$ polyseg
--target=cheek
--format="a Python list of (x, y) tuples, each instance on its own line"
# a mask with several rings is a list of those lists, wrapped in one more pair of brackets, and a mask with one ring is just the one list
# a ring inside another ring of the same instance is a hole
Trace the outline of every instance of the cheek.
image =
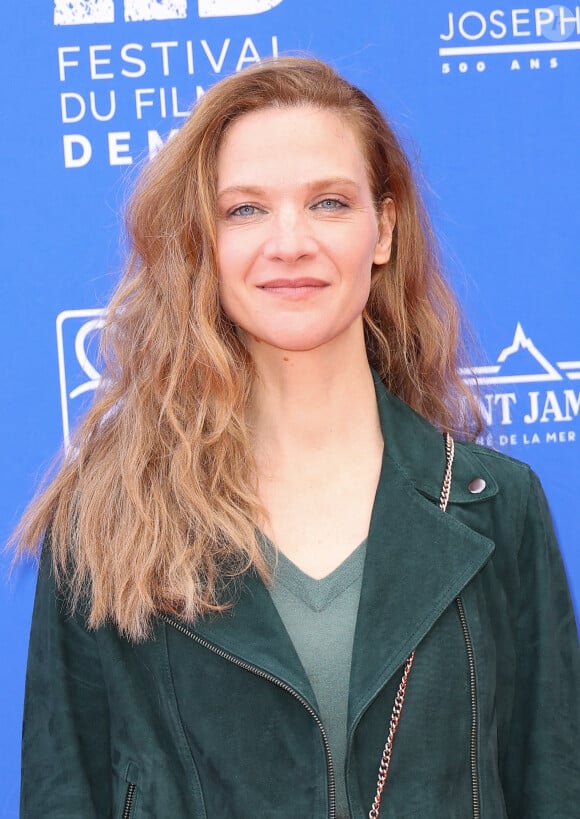
[(229, 281), (227, 279), (223, 279), (220, 274), (218, 286), (218, 292), (220, 305), (228, 318), (236, 323), (237, 314), (236, 305), (236, 301), (234, 297), (234, 292)]
[(349, 244), (343, 247), (342, 257), (352, 273), (354, 283), (358, 286), (363, 286), (370, 285), (370, 281), (376, 253), (377, 241), (377, 235), (375, 231), (369, 228), (364, 237), (359, 236)]
[(227, 317), (234, 325), (245, 327), (249, 317), (252, 313), (252, 304), (248, 301), (246, 288), (243, 283), (243, 278), (232, 266), (227, 264), (224, 258), (223, 265), (218, 272), (218, 295), (220, 306)]
[(218, 240), (217, 249), (218, 280), (219, 294), (223, 305), (226, 300), (230, 301), (237, 283), (241, 277), (241, 254), (236, 250), (233, 242), (226, 240)]
[(253, 262), (256, 252), (254, 239), (245, 230), (233, 231), (224, 230), (223, 234), (217, 233), (217, 255), (218, 273), (221, 281), (228, 282), (232, 284), (243, 280)]
[(228, 240), (227, 234), (222, 236), (218, 230), (216, 245), (218, 273), (220, 283), (228, 276), (228, 272), (230, 268), (231, 256), (231, 244)]
[(234, 280), (232, 273), (231, 261), (227, 246), (218, 241), (217, 252), (217, 262), (218, 268), (217, 272), (218, 280), (218, 293), (220, 304), (228, 316), (231, 304)]
[(370, 271), (363, 279), (362, 277), (357, 291), (359, 298), (358, 302), (358, 306), (362, 312), (367, 303), (369, 298), (371, 286), (371, 275)]

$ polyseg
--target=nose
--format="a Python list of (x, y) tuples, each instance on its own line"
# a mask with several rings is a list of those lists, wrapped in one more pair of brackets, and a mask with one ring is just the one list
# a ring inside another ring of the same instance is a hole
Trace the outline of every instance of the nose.
[(268, 259), (284, 261), (290, 263), (312, 255), (317, 251), (317, 245), (308, 213), (297, 207), (288, 206), (282, 208), (277, 212), (273, 214), (269, 223), (269, 232), (263, 247), (264, 254)]

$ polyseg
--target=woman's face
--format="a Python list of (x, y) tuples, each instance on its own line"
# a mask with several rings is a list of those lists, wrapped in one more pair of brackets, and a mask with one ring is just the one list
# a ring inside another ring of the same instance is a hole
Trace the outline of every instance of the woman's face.
[(227, 316), (244, 331), (250, 351), (258, 342), (286, 351), (307, 351), (361, 334), (362, 314), (369, 294), (372, 265), (389, 261), (395, 207), (389, 200), (381, 220), (377, 217), (363, 155), (352, 127), (332, 111), (303, 107), (281, 109), (268, 109), (242, 116), (229, 128), (218, 155), (218, 206), (217, 239), (220, 299)]

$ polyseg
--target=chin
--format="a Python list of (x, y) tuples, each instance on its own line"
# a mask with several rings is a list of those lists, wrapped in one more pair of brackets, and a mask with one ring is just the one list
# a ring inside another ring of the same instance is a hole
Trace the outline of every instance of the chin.
[(363, 335), (356, 332), (355, 323), (343, 325), (337, 327), (321, 326), (322, 321), (308, 323), (304, 327), (281, 326), (273, 326), (246, 328), (241, 332), (244, 342), (250, 351), (254, 350), (259, 351), (267, 347), (289, 353), (307, 353), (326, 348), (330, 350), (334, 347), (344, 349), (345, 345), (358, 344)]
[(328, 336), (314, 333), (288, 334), (276, 334), (260, 336), (253, 335), (252, 338), (260, 344), (269, 346), (282, 352), (295, 353), (304, 353), (313, 352), (320, 349), (331, 346), (333, 341), (338, 340), (336, 336)]

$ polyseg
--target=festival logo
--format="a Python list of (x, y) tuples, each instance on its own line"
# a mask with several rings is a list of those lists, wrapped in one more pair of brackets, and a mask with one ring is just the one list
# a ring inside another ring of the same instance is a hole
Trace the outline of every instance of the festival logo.
[(511, 71), (554, 69), (558, 68), (559, 60), (564, 54), (580, 50), (580, 6), (571, 7), (555, 4), (550, 6), (506, 8), (484, 11), (473, 9), (462, 12), (449, 10), (442, 21), (439, 37), (439, 55), (442, 59), (441, 68), (443, 75), (483, 73), (491, 66), (492, 61)]
[(539, 349), (518, 322), (512, 342), (500, 351), (495, 364), (460, 371), (465, 383), (478, 387), (483, 415), (488, 430), (480, 442), (501, 449), (540, 444), (568, 444), (576, 442), (580, 401), (580, 377), (580, 360), (565, 360), (551, 362)]
[[(278, 17), (265, 15), (281, 4), (281, 0), (123, 0), (55, 0), (54, 22), (60, 29), (56, 57), (59, 85), (60, 117), (63, 126), (62, 153), (65, 169), (80, 169), (95, 163), (116, 166), (132, 165), (147, 156), (151, 158), (177, 130), (206, 89), (224, 76), (279, 53), (278, 35), (270, 29)], [(228, 18), (232, 20), (230, 34), (217, 34), (210, 18)], [(88, 43), (86, 34), (94, 32), (86, 24), (117, 24), (99, 27), (98, 41)], [(199, 18), (195, 27), (177, 28), (170, 22), (184, 20), (189, 17)], [(151, 20), (151, 24), (134, 28), (125, 24)]]
[(101, 309), (64, 310), (57, 316), (56, 323), (57, 350), (63, 433), (65, 448), (69, 446), (71, 431), (88, 407), (101, 378), (97, 366), (98, 334), (104, 324), (105, 311)]
[[(110, 0), (54, 0), (54, 25), (68, 25), (113, 23), (120, 15), (127, 22), (187, 19), (190, 3), (186, 0)], [(202, 18), (239, 16), (260, 14), (269, 11), (284, 0), (197, 0), (197, 15)]]

